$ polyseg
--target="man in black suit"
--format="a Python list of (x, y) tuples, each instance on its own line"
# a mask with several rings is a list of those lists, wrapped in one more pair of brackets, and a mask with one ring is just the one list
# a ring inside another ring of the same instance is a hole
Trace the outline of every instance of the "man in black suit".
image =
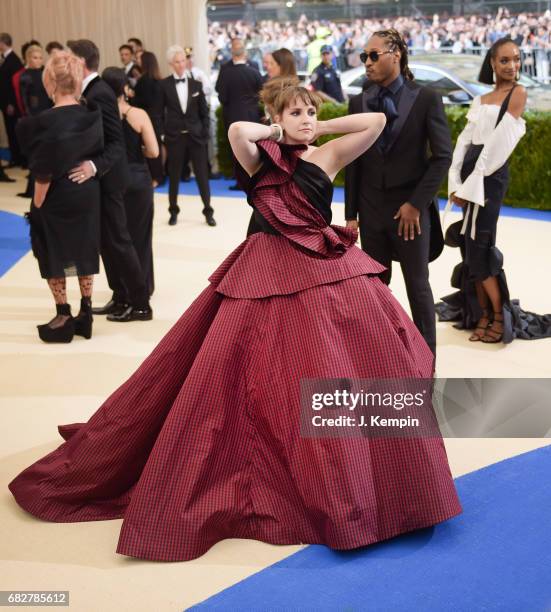
[(20, 59), (12, 48), (12, 39), (9, 33), (0, 33), (0, 51), (2, 55), (2, 62), (0, 66), (0, 107), (2, 111), (11, 155), (11, 161), (10, 166), (17, 166), (22, 164), (22, 157), (15, 133), (15, 127), (19, 115), (15, 93), (12, 83), (12, 76), (21, 69), (23, 65)]
[[(259, 71), (248, 65), (244, 45), (240, 39), (234, 38), (231, 44), (232, 59), (221, 67), (215, 88), (218, 93), (220, 102), (222, 106), (224, 124), (227, 131), (232, 123), (240, 121), (260, 122), (261, 116), (259, 104), (259, 93), (263, 85), (263, 81)], [(230, 190), (240, 190), (239, 186), (230, 186)], [(235, 167), (235, 158), (232, 154), (233, 159)]]
[(121, 121), (116, 98), (112, 90), (99, 76), (97, 72), (99, 65), (99, 50), (91, 40), (82, 39), (66, 43), (73, 53), (84, 60), (83, 96), (88, 104), (98, 107), (102, 114), (104, 137), (104, 149), (101, 155), (83, 162), (69, 173), (69, 178), (80, 183), (97, 176), (100, 180), (101, 192), (101, 254), (109, 285), (113, 292), (112, 298), (104, 307), (93, 309), (94, 314), (106, 314), (109, 321), (125, 322), (136, 320), (152, 320), (152, 310), (149, 305), (149, 298), (140, 263), (127, 228), (127, 222), (123, 198), (129, 179), (129, 173)]
[(203, 212), (208, 226), (215, 226), (214, 211), (210, 204), (209, 167), (208, 162), (209, 112), (205, 96), (200, 81), (186, 75), (187, 60), (183, 47), (175, 45), (168, 49), (167, 58), (174, 73), (161, 81), (163, 119), (163, 140), (167, 149), (167, 159), (169, 179), (169, 225), (177, 224), (177, 216), (180, 211), (177, 203), (179, 183), (185, 161), (190, 158), (203, 204)]
[(363, 251), (388, 268), (383, 279), (390, 283), (392, 259), (399, 261), (404, 277), (413, 320), (431, 349), (435, 354), (436, 336), (434, 301), (429, 281), (428, 263), (442, 253), (443, 239), (435, 195), (451, 164), (452, 148), (450, 133), (441, 98), (437, 92), (415, 84), (407, 62), (407, 46), (396, 29), (374, 33), (361, 57), (365, 64), (369, 83), (365, 91), (349, 101), (349, 112), (384, 112), (388, 123), (376, 143), (346, 169), (345, 200), (345, 214), (348, 226), (357, 227), (358, 221)]

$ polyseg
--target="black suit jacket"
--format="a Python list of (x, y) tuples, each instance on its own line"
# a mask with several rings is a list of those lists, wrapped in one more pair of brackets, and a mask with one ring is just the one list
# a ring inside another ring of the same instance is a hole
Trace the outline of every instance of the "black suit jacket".
[(102, 190), (111, 193), (117, 191), (124, 191), (129, 183), (129, 175), (123, 131), (117, 101), (113, 90), (98, 76), (89, 83), (83, 93), (87, 105), (92, 109), (97, 108), (101, 111), (104, 135), (104, 151), (91, 159), (97, 169), (97, 173)]
[(259, 93), (263, 83), (262, 78), (259, 72), (245, 64), (235, 64), (231, 62), (220, 71), (216, 84), (216, 90), (219, 95), (219, 99), (223, 109), (224, 121), (227, 129), (234, 121), (249, 121), (256, 122), (260, 121), (261, 116), (259, 104)]
[[(369, 191), (371, 187), (384, 191), (395, 189), (409, 192), (408, 201), (421, 211), (427, 210), (431, 216), (431, 261), (442, 252), (443, 240), (436, 194), (451, 164), (453, 150), (450, 132), (440, 95), (432, 90), (418, 85), (413, 81), (405, 81), (398, 105), (398, 117), (392, 125), (387, 147), (383, 153), (374, 145), (345, 169), (345, 219), (357, 219), (359, 213), (367, 219), (369, 214)], [(378, 96), (380, 86), (373, 84), (362, 93), (352, 98), (349, 103), (349, 113), (369, 112), (368, 101)], [(388, 215), (396, 213), (393, 207), (389, 207)]]
[(11, 104), (17, 108), (15, 92), (12, 85), (12, 78), (14, 74), (20, 70), (23, 66), (21, 61), (14, 51), (11, 51), (0, 66), (0, 109), (5, 110), (7, 106)]
[(183, 131), (187, 131), (190, 137), (199, 144), (207, 144), (209, 137), (209, 111), (201, 83), (195, 79), (187, 77), (188, 94), (187, 107), (184, 114), (182, 110), (176, 89), (176, 84), (173, 76), (169, 76), (161, 81), (164, 142), (168, 144), (177, 140)]

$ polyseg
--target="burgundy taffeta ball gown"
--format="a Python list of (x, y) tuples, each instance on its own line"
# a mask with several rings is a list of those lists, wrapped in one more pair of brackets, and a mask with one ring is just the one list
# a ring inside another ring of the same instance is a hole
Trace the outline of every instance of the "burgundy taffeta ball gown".
[(264, 227), (240, 245), (209, 278), (210, 283), (127, 382), (112, 394), (88, 422), (59, 428), (66, 442), (16, 476), (9, 487), (22, 508), (46, 521), (69, 522), (123, 518), (117, 553), (146, 559), (171, 561), (195, 559), (224, 538), (250, 538), (274, 544), (317, 543), (336, 549), (352, 549), (441, 522), (461, 512), (442, 438), (305, 438), (300, 433), (300, 379), (305, 378), (431, 378), (433, 357), (420, 333), (377, 275), (384, 269), (355, 245), (356, 232), (329, 224), (332, 184), (320, 167), (299, 158), (305, 147), (260, 141), (264, 168), (248, 183), (248, 197)]

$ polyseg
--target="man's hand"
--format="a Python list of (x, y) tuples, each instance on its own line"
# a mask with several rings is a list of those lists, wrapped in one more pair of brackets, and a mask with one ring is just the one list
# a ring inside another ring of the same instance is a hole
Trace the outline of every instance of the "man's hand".
[(451, 194), (450, 199), (453, 203), (462, 208), (468, 205), (470, 203), (469, 202), (463, 199), (456, 196), (455, 197), (455, 193)]
[(93, 177), (95, 174), (93, 167), (90, 161), (85, 161), (78, 166), (72, 169), (69, 173), (69, 178), (76, 183), (81, 184)]
[(398, 230), (398, 235), (404, 237), (404, 240), (414, 240), (415, 236), (415, 230), (420, 236), (421, 230), (419, 221), (420, 217), (420, 211), (407, 201), (399, 209), (393, 219), (399, 219)]
[(346, 223), (346, 227), (349, 228), (353, 229), (357, 231), (358, 231), (359, 227), (359, 224), (357, 220), (347, 220)]

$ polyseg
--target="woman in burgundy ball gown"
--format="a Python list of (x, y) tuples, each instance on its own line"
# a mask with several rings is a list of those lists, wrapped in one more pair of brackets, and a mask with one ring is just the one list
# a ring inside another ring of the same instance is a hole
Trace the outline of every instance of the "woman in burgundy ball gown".
[[(170, 561), (195, 559), (224, 538), (250, 538), (274, 544), (317, 543), (336, 549), (352, 549), (441, 522), (461, 512), (441, 437), (308, 437), (301, 435), (300, 381), (307, 378), (394, 379), (432, 378), (433, 355), (408, 316), (378, 277), (383, 268), (356, 246), (357, 231), (331, 225), (332, 180), (338, 171), (373, 144), (385, 125), (385, 116), (374, 112), (317, 122), (318, 98), (306, 89), (291, 84), (280, 89), (268, 102), (279, 125), (234, 123), (228, 135), (235, 155), (244, 170), (247, 192), (260, 230), (240, 245), (211, 276), (208, 285), (129, 380), (110, 396), (88, 422), (59, 428), (67, 442), (23, 471), (9, 486), (19, 505), (44, 520), (67, 522), (123, 518), (117, 552), (134, 557)], [(317, 148), (308, 145), (319, 136), (331, 133), (345, 134)]]

